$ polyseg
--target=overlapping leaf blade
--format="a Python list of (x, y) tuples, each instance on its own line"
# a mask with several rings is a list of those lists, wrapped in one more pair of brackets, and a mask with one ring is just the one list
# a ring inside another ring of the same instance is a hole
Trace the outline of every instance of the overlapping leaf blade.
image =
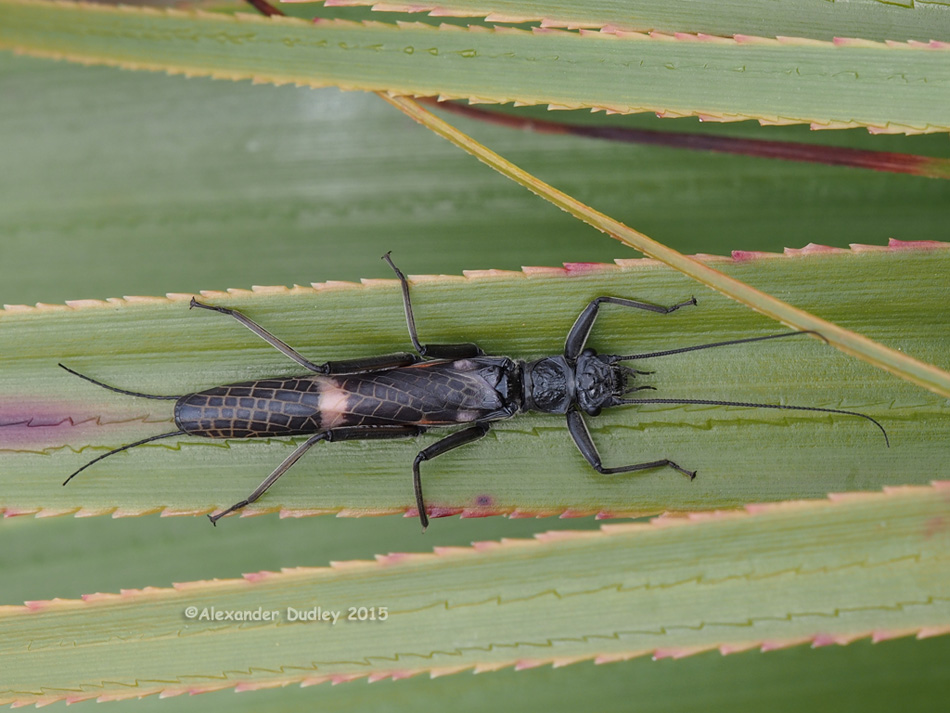
[(442, 550), (433, 555), (391, 555), (376, 562), (351, 562), (324, 569), (263, 573), (235, 581), (194, 582), (168, 590), (157, 589), (0, 609), (5, 634), (0, 649), (7, 677), (16, 684), (0, 692), (0, 701), (25, 703), (140, 696), (163, 691), (171, 693), (371, 678), (580, 661), (585, 659), (620, 660), (646, 654), (683, 656), (716, 647), (728, 653), (758, 646), (773, 648), (804, 642), (844, 642), (874, 634), (880, 638), (918, 633), (932, 635), (950, 630), (948, 528), (937, 525), (949, 515), (944, 485), (865, 495), (828, 502), (789, 504), (746, 514), (656, 524), (616, 526), (603, 533), (560, 533), (533, 541), (513, 541)]
[(890, 132), (947, 131), (950, 93), (933, 89), (950, 84), (946, 45), (890, 44), (859, 40), (836, 43), (815, 41), (642, 35), (634, 33), (571, 33), (559, 31), (445, 27), (408, 23), (396, 25), (326, 21), (315, 25), (291, 18), (105, 8), (101, 6), (6, 0), (0, 4), (0, 48), (85, 62), (215, 77), (360, 89), (495, 102), (515, 102), (625, 112), (658, 112), (670, 116), (697, 115), (716, 120), (756, 119), (770, 123), (808, 123), (825, 127), (863, 126)]
[[(435, 2), (410, 2), (363, 0), (327, 0), (327, 7), (366, 6), (398, 12), (427, 12), (436, 17), (450, 16), (484, 18), (496, 22), (541, 22), (544, 26), (598, 28), (607, 26), (634, 31), (700, 33), (729, 36), (739, 34), (770, 37), (791, 36), (830, 40), (836, 37), (857, 37), (874, 40), (945, 40), (950, 34), (950, 14), (944, 4), (864, 2), (827, 2), (804, 0), (776, 3), (765, 0), (730, 0), (714, 3), (672, 3), (661, 0), (643, 0), (633, 3), (628, 0), (601, 0), (597, 2), (558, 0), (441, 0)], [(288, 3), (306, 3), (310, 0), (288, 0)]]

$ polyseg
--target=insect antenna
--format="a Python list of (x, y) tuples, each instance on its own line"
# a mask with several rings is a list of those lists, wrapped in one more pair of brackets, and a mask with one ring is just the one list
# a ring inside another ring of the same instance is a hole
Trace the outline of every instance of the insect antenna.
[(678, 354), (693, 351), (717, 347), (748, 343), (809, 334), (816, 335), (828, 344), (827, 339), (817, 332), (804, 330), (765, 336), (726, 341), (680, 348), (669, 350), (639, 354), (616, 356), (611, 357), (611, 363), (622, 361), (665, 356)]
[(883, 426), (875, 419), (864, 414), (844, 410), (816, 407), (794, 406), (784, 405), (695, 399), (616, 399), (612, 404), (617, 405), (650, 404), (682, 404), (732, 406), (742, 407), (765, 408), (780, 410), (790, 410), (807, 411), (840, 414), (861, 417), (873, 423), (883, 434), (886, 446), (889, 447), (889, 439)]
[(58, 366), (70, 373), (84, 380), (111, 391), (122, 394), (136, 397), (160, 400), (177, 400), (181, 396), (156, 395), (140, 393), (126, 390), (111, 386), (77, 372), (60, 363), (59, 362)]
[(122, 451), (153, 441), (180, 435), (185, 435), (185, 431), (180, 430), (173, 432), (167, 433), (149, 437), (121, 447), (112, 450), (107, 453), (96, 458), (90, 461), (70, 475), (63, 484), (65, 486), (76, 475), (92, 465), (110, 456)]
[[(115, 449), (90, 461), (70, 475), (63, 483), (64, 487), (76, 475), (92, 465), (116, 453), (153, 441), (185, 434), (183, 430), (152, 436)], [(153, 395), (130, 391), (111, 386), (77, 372), (61, 364), (57, 364), (66, 371), (82, 379), (113, 392), (136, 397), (160, 400), (177, 400), (180, 396)]]

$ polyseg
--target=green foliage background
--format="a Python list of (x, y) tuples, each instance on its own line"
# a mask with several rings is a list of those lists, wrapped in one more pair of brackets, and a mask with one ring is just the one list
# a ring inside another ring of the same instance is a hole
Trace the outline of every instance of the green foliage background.
[[(420, 274), (631, 257), (621, 247), (511, 184), (369, 95), (212, 81), (78, 66), (4, 54), (0, 54), (0, 240), (0, 303), (18, 304), (88, 298), (389, 276), (377, 256), (392, 248), (406, 271)], [(904, 176), (521, 134), (453, 119), (457, 124), (514, 162), (589, 204), (685, 252), (726, 253), (732, 249), (779, 250), (814, 242), (832, 245), (946, 238), (947, 182)], [(615, 709), (636, 699), (641, 710), (700, 710), (757, 705), (776, 710), (889, 710), (895, 705), (934, 710), (950, 692), (942, 663), (950, 651), (947, 636), (928, 640), (732, 655), (706, 654), (683, 661), (648, 661), (468, 676), (338, 686), (119, 704), (126, 707), (228, 708), (403, 710), (435, 706), (471, 711), (500, 706), (529, 710)], [(563, 528), (596, 527), (591, 521), (438, 520), (438, 538), (419, 539), (417, 526), (398, 518), (343, 520), (324, 518), (283, 521), (269, 515), (210, 530), (201, 518), (14, 520), (0, 522), (0, 604), (146, 586), (354, 558)], [(702, 125), (704, 131), (807, 140), (950, 157), (946, 136), (873, 137), (862, 131), (811, 133), (802, 127), (769, 128)], [(695, 121), (612, 116), (610, 123), (690, 131), (699, 128)], [(572, 121), (606, 120), (579, 113)]]

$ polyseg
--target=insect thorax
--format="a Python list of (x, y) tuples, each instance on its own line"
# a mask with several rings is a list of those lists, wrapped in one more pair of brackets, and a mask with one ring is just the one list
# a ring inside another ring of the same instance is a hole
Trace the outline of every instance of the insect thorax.
[(525, 363), (523, 374), (523, 409), (550, 413), (565, 414), (574, 402), (575, 394), (574, 369), (562, 355)]
[(622, 368), (616, 365), (611, 357), (597, 355), (592, 349), (587, 349), (574, 362), (563, 356), (548, 357), (536, 361), (523, 363), (523, 409), (547, 413), (564, 414), (575, 404), (588, 414), (597, 415), (601, 409), (615, 405), (615, 400), (622, 395), (626, 387), (626, 377)]

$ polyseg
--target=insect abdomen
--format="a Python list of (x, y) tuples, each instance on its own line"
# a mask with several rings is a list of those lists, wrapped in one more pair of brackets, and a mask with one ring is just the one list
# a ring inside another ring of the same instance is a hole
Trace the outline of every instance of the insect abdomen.
[(175, 405), (175, 423), (181, 430), (191, 435), (215, 438), (239, 438), (300, 435), (316, 433), (325, 428), (321, 412), (321, 402), (336, 389), (333, 379), (315, 376), (295, 378), (253, 381), (221, 386), (181, 397)]
[[(187, 434), (213, 438), (246, 438), (303, 435), (336, 428), (417, 425), (448, 425), (510, 416), (515, 410), (506, 409), (510, 376), (519, 369), (507, 358), (478, 357), (474, 359), (426, 362), (415, 366), (332, 376), (318, 375), (237, 383), (183, 396), (175, 404), (175, 424)], [(520, 385), (514, 389), (520, 396)]]

